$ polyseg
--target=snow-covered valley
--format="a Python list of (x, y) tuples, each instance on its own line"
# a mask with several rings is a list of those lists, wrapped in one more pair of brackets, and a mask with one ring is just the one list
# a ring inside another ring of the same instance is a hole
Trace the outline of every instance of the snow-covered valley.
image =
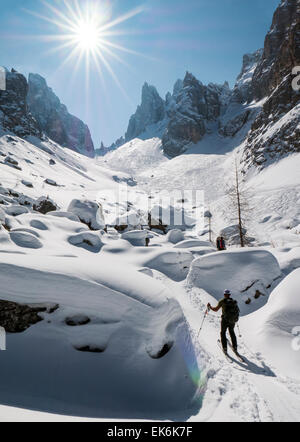
[[(255, 239), (251, 246), (242, 251), (234, 245), (225, 252), (216, 252), (214, 243), (209, 242), (206, 226), (199, 233), (196, 223), (183, 232), (172, 230), (166, 235), (158, 231), (139, 230), (137, 225), (130, 226), (127, 233), (117, 232), (112, 226), (105, 231), (97, 227), (92, 230), (79, 220), (80, 214), (70, 203), (73, 199), (96, 201), (102, 204), (104, 218), (109, 219), (119, 201), (111, 199), (121, 184), (128, 183), (133, 203), (122, 202), (121, 215), (131, 214), (128, 219), (143, 219), (144, 205), (139, 206), (140, 196), (152, 194), (154, 207), (161, 189), (204, 189), (205, 209), (209, 203), (213, 216), (213, 238), (230, 223), (224, 209), (224, 182), (231, 173), (233, 161), (239, 150), (215, 154), (197, 153), (206, 148), (202, 142), (185, 155), (169, 160), (161, 154), (159, 139), (135, 140), (96, 162), (48, 142), (36, 146), (36, 139), (25, 140), (2, 135), (0, 148), (3, 159), (9, 156), (16, 163), (1, 163), (1, 239), (0, 256), (1, 300), (45, 308), (39, 315), (44, 318), (20, 333), (7, 333), (6, 350), (0, 353), (2, 419), (17, 415), (22, 420), (23, 409), (36, 410), (35, 419), (44, 419), (38, 412), (48, 412), (48, 420), (56, 420), (60, 414), (79, 418), (214, 421), (245, 421), (300, 420), (299, 352), (296, 348), (295, 328), (300, 324), (300, 309), (298, 296), (300, 248), (299, 239), (299, 154), (288, 157), (249, 178), (248, 184), (254, 192), (256, 210), (251, 222), (251, 234)], [(222, 296), (223, 289), (229, 287), (239, 302), (241, 311), (239, 349), (246, 359), (244, 364), (237, 361), (231, 364), (226, 360), (217, 344), (220, 318), (210, 312), (198, 339), (197, 334), (208, 302), (216, 303)], [(43, 195), (57, 206), (57, 210), (43, 214), (32, 208)], [(145, 247), (145, 236), (151, 236), (149, 246)]]
[[(155, 86), (144, 82), (141, 102), (129, 120), (127, 131), (110, 146), (96, 148), (87, 124), (71, 113), (41, 75), (30, 73), (28, 79), (15, 69), (0, 68), (0, 421), (92, 421), (275, 422), (300, 421), (300, 124), (300, 85), (296, 63), (300, 67), (300, 0), (281, 0), (262, 48), (244, 55), (241, 70), (232, 89), (228, 82), (204, 84), (188, 71), (162, 99)], [(104, 101), (81, 96), (75, 88), (71, 92), (94, 122), (106, 122)], [(103, 53), (98, 47), (99, 29), (93, 29), (92, 22), (80, 34), (87, 45), (81, 55)], [(55, 15), (70, 23), (58, 9), (64, 5), (75, 21), (81, 6), (74, 11), (66, 1), (54, 7), (41, 3)], [(139, 8), (105, 25), (108, 29), (141, 13)], [(96, 82), (91, 90), (97, 97), (99, 77)], [(226, 351), (226, 329), (232, 338)], [(93, 112), (94, 100), (101, 112)], [(107, 105), (111, 90), (107, 88)]]

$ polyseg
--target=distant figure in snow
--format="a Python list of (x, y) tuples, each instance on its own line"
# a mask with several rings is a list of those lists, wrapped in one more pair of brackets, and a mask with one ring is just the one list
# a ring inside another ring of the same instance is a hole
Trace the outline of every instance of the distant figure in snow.
[(216, 307), (212, 307), (210, 303), (207, 304), (207, 308), (212, 311), (217, 312), (222, 308), (221, 331), (221, 341), (224, 353), (227, 355), (227, 341), (226, 334), (228, 328), (230, 336), (231, 337), (232, 347), (235, 353), (238, 354), (237, 349), (237, 339), (234, 331), (235, 325), (239, 318), (239, 313), (240, 311), (238, 306), (237, 301), (231, 298), (231, 294), (230, 290), (225, 290), (223, 299), (221, 299)]
[(216, 243), (217, 249), (220, 251), (226, 250), (226, 246), (224, 237), (221, 236), (217, 238)]
[(145, 238), (145, 243), (146, 247), (148, 247), (150, 243), (150, 238), (148, 237)]

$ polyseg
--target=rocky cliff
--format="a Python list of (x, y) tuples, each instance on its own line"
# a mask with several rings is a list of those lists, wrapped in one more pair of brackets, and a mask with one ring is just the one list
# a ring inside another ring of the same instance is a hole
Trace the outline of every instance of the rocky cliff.
[(93, 143), (89, 129), (80, 119), (70, 114), (66, 106), (62, 104), (51, 88), (49, 88), (45, 79), (39, 75), (35, 74), (30, 74), (28, 83), (29, 85), (27, 98), (28, 108), (37, 121), (40, 128), (47, 136), (62, 146), (73, 150), (90, 157), (94, 157), (95, 153)]
[(142, 101), (135, 114), (131, 117), (125, 139), (111, 146), (110, 150), (116, 149), (119, 145), (136, 137), (144, 138), (161, 137), (163, 151), (170, 158), (184, 153), (193, 143), (197, 143), (212, 132), (221, 137), (236, 137), (236, 147), (242, 144), (242, 166), (245, 173), (252, 166), (263, 167), (278, 158), (291, 153), (300, 151), (300, 91), (292, 88), (293, 68), (300, 65), (300, 0), (282, 0), (275, 12), (270, 30), (265, 39), (264, 47), (252, 53), (244, 55), (241, 70), (232, 91), (226, 81), (223, 85), (212, 84), (204, 85), (192, 74), (187, 72), (184, 79), (176, 82), (172, 93), (167, 94), (164, 101), (153, 86), (144, 85), (142, 93)]
[(142, 94), (141, 105), (138, 106), (136, 112), (131, 116), (126, 134), (125, 135), (125, 142), (137, 137), (144, 132), (147, 127), (153, 124), (155, 124), (164, 119), (165, 113), (165, 104), (163, 99), (159, 95), (155, 87), (145, 83), (142, 89)]
[(6, 84), (6, 90), (0, 90), (0, 124), (4, 130), (8, 130), (21, 137), (25, 137), (31, 135), (41, 138), (42, 137), (42, 133), (36, 121), (30, 113), (26, 101), (28, 90), (28, 84), (26, 78), (21, 74), (13, 70), (10, 72), (5, 68)]
[(262, 57), (254, 72), (251, 86), (252, 90), (252, 97), (256, 100), (264, 100), (263, 108), (255, 120), (245, 143), (244, 158), (245, 170), (254, 165), (262, 167), (278, 158), (294, 152), (300, 152), (300, 92), (292, 88), (293, 75), (293, 68), (300, 65), (300, 0), (282, 0), (274, 15), (271, 28), (266, 37)]
[(174, 88), (173, 97), (168, 96), (168, 117), (169, 121), (165, 132), (163, 136), (162, 141), (164, 151), (169, 157), (173, 157), (184, 152), (188, 144), (199, 142), (207, 132), (207, 123), (216, 120), (222, 113), (226, 105), (230, 94), (228, 82), (223, 85), (210, 84), (206, 87), (191, 74), (187, 72), (182, 84), (177, 82)]

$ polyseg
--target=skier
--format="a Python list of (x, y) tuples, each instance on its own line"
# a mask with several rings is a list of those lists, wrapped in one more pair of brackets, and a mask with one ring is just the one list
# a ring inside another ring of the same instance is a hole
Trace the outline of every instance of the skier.
[(226, 250), (226, 246), (224, 238), (221, 236), (217, 238), (216, 243), (217, 248), (219, 251)]
[(235, 325), (238, 320), (239, 316), (239, 308), (236, 301), (231, 298), (231, 294), (230, 290), (225, 290), (224, 294), (224, 298), (219, 301), (217, 307), (212, 307), (210, 303), (207, 304), (207, 308), (212, 311), (217, 312), (222, 308), (221, 333), (221, 341), (224, 352), (227, 357), (227, 343), (226, 332), (228, 328), (231, 339), (233, 351), (238, 355), (237, 346), (237, 339), (234, 330)]

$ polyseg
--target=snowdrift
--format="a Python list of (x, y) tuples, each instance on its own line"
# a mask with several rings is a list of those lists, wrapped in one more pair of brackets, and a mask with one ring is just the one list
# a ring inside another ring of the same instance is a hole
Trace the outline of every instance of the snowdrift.
[(252, 347), (262, 352), (264, 356), (272, 363), (276, 365), (287, 374), (296, 378), (300, 379), (300, 299), (299, 295), (300, 275), (300, 269), (297, 269), (284, 279), (271, 294), (267, 304), (259, 311), (242, 319), (242, 327), (251, 342)]
[(218, 300), (223, 297), (224, 289), (231, 289), (234, 298), (238, 300), (240, 309), (242, 314), (248, 314), (265, 304), (271, 287), (275, 280), (281, 276), (281, 272), (276, 258), (269, 251), (258, 249), (246, 249), (242, 250), (238, 250), (219, 252), (206, 255), (194, 260), (190, 269), (187, 280), (188, 285), (204, 289)]
[[(119, 282), (114, 278), (112, 265), (101, 261), (89, 267), (89, 273), (82, 269), (82, 263), (66, 258), (62, 262), (66, 266), (58, 272), (37, 270), (40, 259), (31, 258), (31, 267), (0, 262), (0, 299), (33, 305), (45, 302), (59, 305), (58, 309), (51, 313), (41, 313), (44, 320), (32, 326), (22, 333), (7, 334), (7, 350), (1, 353), (0, 380), (1, 403), (6, 405), (72, 415), (108, 418), (187, 418), (194, 410), (193, 398), (197, 389), (195, 375), (198, 370), (187, 326), (180, 307), (163, 285), (149, 277), (128, 267), (123, 272)], [(42, 265), (52, 267), (56, 262), (45, 258)], [(25, 259), (21, 256), (15, 259), (20, 262)], [(101, 274), (96, 273), (99, 265)]]

